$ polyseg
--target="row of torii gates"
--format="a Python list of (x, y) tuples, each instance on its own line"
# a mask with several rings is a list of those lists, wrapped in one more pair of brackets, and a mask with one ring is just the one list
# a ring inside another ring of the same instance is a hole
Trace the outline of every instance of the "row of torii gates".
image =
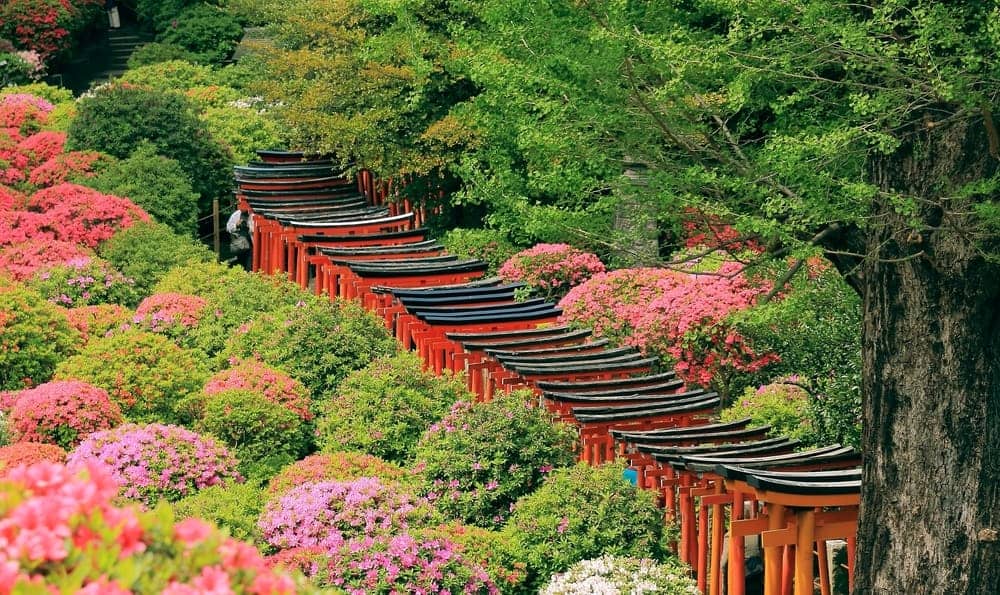
[(580, 458), (594, 465), (623, 456), (637, 475), (637, 486), (658, 492), (666, 521), (680, 524), (677, 554), (694, 569), (701, 592), (713, 595), (744, 595), (746, 538), (758, 537), (763, 550), (765, 595), (813, 595), (817, 574), (822, 595), (832, 594), (826, 540), (846, 539), (849, 578), (852, 570), (860, 491), (860, 454), (838, 445), (802, 451), (797, 440), (770, 436), (769, 426), (751, 427), (749, 418), (724, 424), (711, 422), (720, 402), (717, 394), (687, 387), (671, 372), (655, 372), (656, 361), (630, 348), (613, 348), (587, 331), (558, 324), (559, 308), (541, 299), (515, 300), (517, 284), (486, 277), (486, 262), (449, 255), (441, 244), (426, 236), (424, 209), (389, 193), (391, 188), (364, 171), (351, 180), (330, 160), (308, 159), (298, 152), (258, 151), (260, 161), (236, 169), (238, 205), (252, 214), (253, 270), (285, 275), (332, 298), (355, 299), (382, 318), (404, 347), (415, 350), (436, 373), (464, 373), (476, 398), (487, 402), (497, 394), (523, 388), (532, 390), (555, 417), (578, 428)]

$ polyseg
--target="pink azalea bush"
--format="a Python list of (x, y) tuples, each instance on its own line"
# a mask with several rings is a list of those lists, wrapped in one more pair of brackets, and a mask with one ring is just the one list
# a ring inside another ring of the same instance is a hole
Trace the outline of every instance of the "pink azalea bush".
[(81, 381), (53, 381), (19, 392), (9, 414), (9, 430), (14, 440), (55, 444), (66, 449), (72, 449), (91, 433), (109, 429), (123, 422), (121, 409), (110, 400), (106, 391)]
[(132, 316), (132, 312), (123, 306), (115, 304), (99, 304), (69, 308), (65, 313), (70, 325), (79, 332), (82, 340), (81, 344), (85, 345), (91, 338), (105, 336), (115, 329), (128, 322)]
[(564, 295), (569, 289), (580, 284), (594, 275), (605, 271), (605, 267), (595, 254), (585, 252), (566, 244), (546, 244), (542, 243), (514, 255), (501, 266), (498, 272), (499, 276), (508, 281), (520, 281), (527, 284), (546, 297), (552, 298)]
[(169, 511), (144, 512), (133, 506), (121, 507), (114, 504), (119, 487), (113, 474), (93, 460), (76, 466), (53, 463), (40, 463), (11, 470), (0, 490), (0, 530), (5, 546), (0, 549), (0, 593), (73, 593), (93, 595), (120, 595), (136, 593), (161, 593), (174, 595), (219, 594), (288, 595), (298, 592), (295, 581), (284, 573), (271, 569), (253, 546), (225, 537), (214, 527), (196, 518), (174, 523)]
[(122, 495), (151, 506), (162, 499), (175, 501), (199, 489), (233, 480), (238, 481), (242, 479), (236, 470), (237, 462), (227, 449), (208, 438), (181, 427), (158, 424), (139, 425), (127, 424), (113, 429), (92, 434), (71, 453), (68, 462), (71, 466), (93, 461), (105, 464), (120, 487)]
[(13, 469), (23, 465), (29, 465), (45, 461), (57, 463), (66, 461), (67, 451), (53, 444), (30, 442), (16, 442), (0, 448), (0, 478), (4, 478)]
[(35, 167), (53, 158), (57, 155), (63, 153), (66, 138), (66, 134), (62, 132), (52, 131), (43, 131), (34, 134), (19, 142), (18, 149), (28, 157), (28, 166)]
[(79, 243), (94, 249), (102, 241), (109, 239), (117, 231), (128, 228), (140, 221), (150, 221), (149, 215), (143, 210), (127, 199), (111, 195), (107, 195), (83, 186), (69, 183), (63, 183), (36, 192), (29, 200), (29, 208), (45, 213), (51, 223), (52, 230), (58, 239)]
[(351, 481), (325, 481), (302, 484), (289, 490), (285, 495), (268, 503), (258, 522), (266, 542), (276, 548), (319, 547), (332, 552), (353, 540), (395, 534), (412, 527), (429, 526), (436, 520), (432, 507), (428, 503), (374, 477), (366, 477)]
[(38, 271), (27, 285), (40, 293), (51, 302), (68, 308), (101, 303), (132, 304), (139, 299), (134, 280), (115, 270), (107, 261), (92, 256), (80, 256)]
[(589, 281), (571, 290), (559, 304), (564, 309), (560, 321), (575, 325), (592, 327), (598, 335), (607, 336), (621, 344), (632, 345), (647, 353), (653, 353), (669, 358), (680, 376), (689, 382), (706, 386), (724, 380), (723, 376), (732, 371), (757, 371), (777, 359), (774, 353), (759, 354), (725, 320), (728, 314), (751, 307), (771, 287), (766, 283), (753, 283), (740, 272), (742, 264), (725, 261), (713, 274), (697, 274), (661, 269), (625, 269), (597, 275)]
[(243, 389), (261, 393), (269, 400), (294, 412), (306, 421), (311, 420), (313, 416), (310, 410), (310, 400), (308, 391), (302, 383), (287, 374), (256, 359), (232, 360), (233, 366), (214, 375), (207, 381), (204, 391), (206, 395), (213, 395), (225, 391), (236, 389)]
[(95, 151), (73, 151), (56, 154), (28, 172), (27, 182), (31, 185), (38, 188), (45, 188), (82, 178), (91, 178), (96, 175), (95, 168), (99, 163), (111, 159)]
[(38, 270), (52, 266), (95, 256), (92, 250), (74, 243), (48, 239), (30, 239), (23, 242), (0, 248), (0, 270), (16, 280), (22, 281), (32, 278)]
[(23, 208), (26, 202), (26, 197), (21, 193), (7, 186), (0, 184), (0, 211), (19, 209)]
[(190, 334), (205, 314), (207, 303), (205, 299), (197, 296), (178, 293), (158, 293), (145, 298), (138, 306), (129, 326), (133, 325), (151, 332), (163, 334), (186, 347), (192, 346), (193, 341)]
[(41, 98), (28, 94), (10, 94), (0, 98), (0, 134), (4, 128), (10, 133), (18, 135), (31, 133), (38, 130), (45, 122), (49, 113), (54, 109), (53, 104)]
[(350, 481), (366, 477), (376, 477), (384, 483), (403, 482), (407, 479), (407, 470), (374, 456), (357, 452), (335, 452), (311, 455), (286, 467), (269, 481), (267, 493), (273, 499), (284, 495), (290, 490), (301, 484), (326, 481)]
[(51, 223), (50, 218), (41, 213), (19, 210), (0, 210), (0, 247), (13, 245), (31, 241), (46, 241), (55, 239), (55, 235), (50, 227)]

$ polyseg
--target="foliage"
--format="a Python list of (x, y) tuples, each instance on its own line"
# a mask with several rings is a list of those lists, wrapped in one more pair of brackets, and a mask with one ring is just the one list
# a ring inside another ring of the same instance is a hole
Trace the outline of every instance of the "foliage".
[(29, 95), (43, 99), (53, 105), (74, 100), (72, 92), (67, 89), (42, 82), (19, 85), (10, 85), (0, 88), (0, 98), (10, 95)]
[(350, 542), (395, 534), (411, 527), (416, 528), (433, 524), (435, 516), (431, 505), (373, 477), (365, 477), (350, 481), (326, 481), (306, 483), (291, 489), (283, 497), (267, 502), (259, 523), (267, 543), (276, 548), (283, 549), (306, 547), (319, 547), (331, 552)]
[(161, 500), (176, 501), (200, 489), (241, 478), (236, 469), (237, 462), (225, 448), (211, 439), (177, 426), (157, 424), (140, 425), (126, 424), (113, 429), (94, 433), (85, 439), (69, 456), (68, 465), (73, 466), (94, 462), (106, 465), (118, 485), (122, 496), (152, 506)]
[(201, 118), (212, 135), (232, 152), (236, 163), (243, 164), (257, 159), (254, 150), (260, 148), (282, 146), (284, 137), (280, 125), (272, 118), (258, 113), (254, 110), (228, 106), (210, 107), (203, 112)]
[(28, 208), (43, 213), (56, 239), (82, 244), (95, 249), (99, 243), (110, 238), (118, 231), (127, 229), (139, 222), (149, 221), (149, 215), (127, 199), (101, 193), (92, 189), (69, 183), (62, 183), (38, 191), (29, 198)]
[(117, 233), (99, 246), (98, 253), (126, 275), (134, 280), (136, 289), (142, 296), (149, 295), (154, 285), (173, 268), (193, 263), (207, 263), (215, 260), (214, 255), (203, 245), (183, 236), (176, 234), (166, 225), (155, 223), (145, 223)]
[(231, 367), (217, 373), (209, 378), (204, 388), (204, 393), (209, 396), (222, 392), (236, 389), (253, 391), (259, 393), (272, 402), (285, 408), (294, 413), (304, 421), (310, 421), (313, 416), (310, 410), (310, 398), (307, 390), (301, 383), (280, 370), (266, 365), (254, 358), (245, 361), (231, 362)]
[(17, 135), (27, 135), (38, 131), (46, 121), (48, 115), (54, 108), (53, 104), (40, 97), (24, 93), (6, 95), (0, 98), (0, 128), (6, 128), (6, 134), (15, 136), (15, 141)]
[(357, 452), (339, 451), (330, 453), (312, 454), (284, 468), (270, 480), (267, 490), (268, 500), (282, 496), (295, 487), (307, 483), (327, 481), (351, 481), (365, 477), (376, 477), (386, 485), (405, 484), (409, 480), (408, 471), (374, 456)]
[(444, 418), (430, 427), (417, 444), (416, 453), (417, 466), (424, 478), (423, 492), (445, 513), (464, 522), (492, 528), (503, 524), (514, 502), (537, 488), (552, 469), (572, 465), (576, 458), (574, 451), (576, 432), (571, 427), (554, 423), (552, 417), (544, 408), (531, 406), (529, 394), (514, 393), (487, 403), (457, 402)]
[(454, 550), (466, 560), (477, 564), (485, 570), (493, 583), (501, 593), (519, 594), (527, 591), (524, 582), (527, 578), (526, 565), (518, 557), (507, 536), (500, 532), (456, 523), (449, 523), (414, 532), (416, 537), (423, 538), (437, 539), (454, 544)]
[(239, 469), (244, 476), (252, 478), (269, 478), (281, 468), (296, 460), (306, 452), (309, 444), (308, 426), (300, 416), (286, 407), (270, 399), (260, 392), (242, 389), (230, 389), (213, 394), (206, 399), (204, 412), (195, 425), (198, 431), (216, 436), (231, 448), (241, 463)]
[(257, 520), (264, 506), (263, 492), (260, 486), (251, 481), (242, 483), (232, 482), (206, 487), (177, 501), (173, 505), (176, 516), (180, 518), (198, 518), (206, 520), (227, 531), (234, 538), (259, 544), (262, 536), (257, 524)]
[(489, 263), (491, 272), (495, 274), (504, 262), (510, 258), (517, 252), (517, 248), (513, 245), (503, 232), (493, 229), (469, 229), (455, 228), (449, 230), (442, 235), (440, 240), (448, 252), (466, 258), (475, 258)]
[(92, 339), (108, 335), (113, 329), (117, 329), (131, 321), (133, 313), (125, 307), (114, 304), (97, 304), (99, 305), (77, 307), (65, 310), (66, 317), (70, 325), (80, 333), (80, 346), (85, 345)]
[(13, 469), (25, 465), (30, 465), (44, 461), (57, 463), (66, 461), (67, 452), (54, 444), (25, 442), (18, 442), (0, 447), (0, 478), (5, 478)]
[(803, 441), (808, 444), (814, 441), (814, 430), (810, 424), (809, 395), (807, 391), (793, 383), (799, 381), (798, 377), (793, 377), (756, 388), (748, 387), (735, 403), (721, 412), (721, 420), (725, 422), (750, 417), (754, 425), (769, 425), (773, 428), (770, 433), (774, 436), (785, 436)]
[(11, 84), (20, 84), (27, 83), (32, 80), (35, 73), (35, 68), (31, 62), (20, 52), (8, 52), (0, 51), (0, 85)]
[(33, 277), (38, 270), (51, 266), (94, 256), (93, 251), (74, 243), (48, 239), (33, 239), (4, 247), (0, 247), (0, 271), (15, 280), (24, 281)]
[(123, 275), (112, 267), (108, 262), (95, 257), (84, 256), (71, 259), (66, 262), (52, 265), (38, 271), (26, 284), (49, 301), (69, 308), (103, 303), (133, 306), (139, 301), (134, 280)]
[[(56, 155), (47, 161), (32, 169), (28, 175), (27, 180), (30, 185), (40, 188), (44, 188), (58, 185), (67, 182), (83, 184), (93, 177), (114, 159), (95, 151), (71, 151)], [(47, 121), (52, 122), (52, 117)], [(57, 112), (53, 111), (53, 115)]]
[(329, 452), (346, 449), (358, 449), (394, 462), (405, 462), (412, 458), (414, 448), (421, 434), (434, 422), (441, 418), (455, 401), (470, 397), (463, 384), (458, 378), (435, 376), (432, 372), (423, 370), (422, 361), (414, 354), (404, 352), (393, 357), (376, 360), (366, 367), (351, 374), (337, 388), (325, 405), (317, 424), (317, 442), (322, 450)]
[(596, 255), (584, 252), (566, 244), (538, 244), (511, 257), (499, 268), (498, 275), (508, 281), (523, 281), (535, 291), (549, 299), (555, 299), (563, 296), (572, 288), (582, 283), (596, 274), (605, 273), (605, 266)]
[(183, 60), (171, 60), (129, 69), (117, 80), (120, 82), (164, 93), (179, 93), (190, 88), (217, 84), (215, 74), (210, 66), (198, 64)]
[(168, 507), (146, 512), (134, 506), (115, 506), (116, 478), (98, 463), (90, 462), (74, 469), (59, 464), (43, 463), (14, 470), (2, 488), (2, 524), (11, 543), (0, 560), (8, 570), (4, 583), (15, 593), (55, 592), (119, 595), (130, 593), (178, 595), (213, 592), (288, 595), (297, 591), (294, 580), (269, 568), (257, 551), (247, 544), (224, 537), (216, 528), (194, 518), (175, 523)]
[(193, 53), (178, 45), (169, 43), (151, 42), (136, 48), (129, 57), (127, 62), (128, 70), (125, 74), (143, 67), (166, 62), (177, 61), (194, 62), (197, 58)]
[(626, 556), (659, 558), (664, 552), (663, 519), (652, 492), (637, 489), (624, 479), (622, 465), (610, 464), (594, 467), (581, 463), (573, 467), (554, 472), (537, 491), (520, 499), (515, 505), (505, 531), (513, 540), (528, 566), (534, 584), (540, 586), (552, 573), (565, 571), (575, 562), (608, 554)]
[(49, 443), (68, 449), (74, 448), (88, 435), (94, 432), (108, 429), (123, 422), (121, 411), (110, 399), (106, 391), (82, 381), (52, 381), (19, 392), (9, 414), (9, 430), (14, 441)]
[(63, 152), (64, 145), (66, 137), (65, 133), (53, 131), (41, 131), (25, 138), (18, 143), (18, 149), (28, 157), (28, 166), (33, 168)]
[(135, 7), (137, 15), (141, 21), (156, 31), (161, 31), (170, 26), (172, 21), (187, 7), (201, 2), (198, 0), (136, 0)]
[(200, 297), (184, 294), (166, 293), (152, 295), (146, 298), (139, 304), (131, 321), (132, 325), (151, 332), (164, 334), (183, 347), (191, 347), (190, 332), (206, 314), (207, 301)]
[(179, 46), (191, 52), (199, 62), (210, 64), (221, 63), (232, 54), (242, 35), (242, 28), (236, 18), (221, 9), (204, 4), (197, 4), (184, 10), (174, 20), (158, 37), (158, 41)]
[(315, 404), (333, 394), (338, 384), (351, 372), (380, 357), (388, 356), (396, 351), (396, 342), (388, 333), (382, 321), (353, 302), (328, 300), (303, 293), (296, 304), (281, 307), (258, 317), (236, 331), (228, 340), (224, 352), (225, 357), (247, 358), (258, 355), (262, 361), (285, 371), (308, 387)]
[(83, 3), (73, 3), (63, 0), (7, 0), (0, 8), (0, 38), (14, 40), (21, 48), (33, 50), (38, 53), (42, 61), (46, 62), (69, 49), (73, 41), (72, 30), (75, 26), (80, 26), (74, 22), (81, 19), (80, 7)]
[(37, 292), (6, 283), (0, 276), (0, 390), (18, 389), (48, 381), (56, 367), (64, 358), (75, 353), (79, 335), (70, 325), (62, 309), (46, 301)]
[(603, 556), (597, 559), (585, 560), (577, 563), (565, 572), (557, 575), (540, 591), (540, 595), (582, 595), (588, 593), (604, 593), (609, 595), (628, 594), (698, 595), (699, 591), (695, 581), (690, 578), (691, 569), (678, 562), (663, 563), (648, 559), (641, 559), (611, 556)]
[(86, 185), (103, 192), (129, 198), (152, 216), (155, 221), (166, 225), (179, 235), (191, 237), (197, 236), (198, 198), (187, 175), (177, 161), (157, 154), (154, 145), (142, 144), (127, 158), (111, 164), (94, 177), (85, 181)]
[(227, 196), (232, 184), (230, 171), (231, 155), (211, 137), (204, 125), (196, 116), (191, 102), (179, 94), (160, 92), (143, 88), (116, 84), (96, 91), (92, 96), (80, 100), (77, 117), (69, 128), (67, 146), (71, 150), (97, 150), (124, 160), (145, 143), (151, 143), (159, 154), (177, 161), (200, 196), (199, 212), (208, 213), (212, 198)]
[(228, 283), (233, 283), (238, 279), (244, 278), (244, 272), (214, 261), (209, 261), (189, 263), (183, 266), (176, 266), (167, 271), (153, 289), (153, 293), (179, 293), (193, 295), (209, 299), (213, 291), (223, 291), (222, 286)]
[(201, 356), (195, 352), (179, 347), (161, 335), (135, 330), (131, 330), (92, 340), (78, 354), (62, 362), (56, 370), (56, 379), (80, 379), (108, 391), (111, 399), (119, 405), (128, 420), (139, 422), (160, 422), (169, 423), (180, 420), (174, 406), (185, 397), (201, 388), (208, 374)]

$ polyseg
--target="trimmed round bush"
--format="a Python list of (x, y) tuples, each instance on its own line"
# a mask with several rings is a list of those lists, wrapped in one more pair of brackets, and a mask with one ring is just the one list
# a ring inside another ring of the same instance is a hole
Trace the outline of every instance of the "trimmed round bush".
[(224, 447), (213, 440), (181, 427), (161, 424), (127, 424), (113, 429), (92, 434), (71, 453), (67, 461), (70, 466), (83, 465), (90, 461), (98, 462), (108, 467), (121, 488), (121, 496), (152, 506), (162, 499), (173, 502), (202, 488), (242, 479), (236, 469), (237, 461)]
[(260, 392), (236, 389), (223, 391), (207, 397), (203, 414), (196, 424), (198, 431), (214, 435), (230, 446), (241, 463), (240, 470), (247, 477), (268, 478), (276, 473), (278, 469), (294, 461), (308, 450), (309, 438), (306, 424), (298, 414), (268, 398)]
[(157, 154), (154, 146), (148, 143), (141, 145), (129, 156), (106, 167), (97, 175), (83, 182), (88, 186), (107, 193), (129, 198), (152, 216), (154, 220), (167, 226), (178, 235), (189, 237), (197, 237), (198, 195), (193, 189), (190, 179), (177, 161)]
[(124, 75), (146, 66), (173, 61), (181, 61), (192, 62), (197, 59), (195, 55), (184, 48), (174, 44), (155, 42), (151, 42), (138, 47), (129, 57), (127, 63), (128, 69)]
[(125, 306), (134, 306), (140, 299), (134, 280), (115, 270), (109, 262), (90, 256), (83, 256), (37, 271), (32, 279), (25, 284), (37, 291), (48, 301), (69, 308), (100, 304), (115, 304)]
[(466, 258), (477, 258), (490, 264), (490, 273), (496, 273), (505, 261), (511, 258), (518, 250), (502, 231), (491, 229), (472, 229), (454, 228), (443, 234), (440, 240), (449, 253)]
[(513, 255), (499, 268), (498, 275), (508, 281), (522, 281), (547, 298), (558, 298), (566, 294), (571, 288), (580, 284), (596, 274), (605, 272), (605, 266), (596, 255), (578, 249), (566, 244), (546, 244), (542, 243)]
[(204, 390), (205, 395), (211, 396), (229, 390), (240, 389), (258, 392), (272, 402), (289, 410), (305, 421), (311, 420), (313, 416), (310, 410), (310, 400), (308, 392), (302, 384), (285, 373), (254, 359), (235, 362), (233, 366), (214, 375), (207, 381)]
[(514, 393), (487, 403), (457, 402), (442, 420), (432, 425), (421, 438), (416, 449), (417, 466), (424, 480), (422, 492), (446, 514), (464, 522), (486, 527), (500, 526), (504, 523), (512, 505), (517, 499), (535, 490), (553, 469), (572, 465), (576, 459), (574, 449), (576, 431), (567, 425), (554, 423), (551, 414), (542, 407), (532, 407), (529, 402), (530, 393)]
[(67, 89), (42, 82), (37, 82), (33, 83), (20, 85), (10, 85), (0, 88), (0, 98), (10, 95), (18, 95), (23, 94), (32, 95), (45, 100), (52, 104), (58, 104), (64, 102), (69, 102), (74, 100), (72, 92)]
[(678, 561), (666, 562), (657, 562), (653, 560), (612, 556), (603, 556), (596, 559), (582, 561), (575, 564), (565, 572), (554, 576), (547, 586), (540, 591), (540, 595), (582, 595), (596, 593), (611, 595), (644, 595), (700, 595), (696, 582), (690, 577), (691, 569)]
[(216, 77), (211, 67), (182, 60), (170, 60), (127, 70), (118, 80), (121, 82), (161, 92), (180, 92), (193, 87), (207, 86), (217, 84)]
[(346, 449), (358, 449), (394, 462), (409, 461), (413, 456), (413, 449), (422, 433), (446, 413), (454, 402), (471, 397), (463, 384), (458, 378), (436, 375), (423, 369), (421, 359), (408, 351), (392, 357), (375, 361), (365, 368), (350, 375), (336, 390), (333, 397), (323, 405), (323, 413), (317, 422), (317, 442), (321, 449), (328, 452)]
[(0, 390), (20, 389), (48, 381), (58, 364), (66, 357), (76, 352), (80, 334), (70, 326), (63, 309), (48, 302), (38, 293), (9, 283), (0, 278)]
[(113, 329), (117, 329), (131, 321), (133, 315), (132, 311), (122, 306), (114, 304), (100, 304), (73, 308), (64, 311), (69, 324), (79, 332), (81, 337), (80, 346), (86, 345), (91, 339), (107, 336)]
[(325, 481), (304, 484), (291, 489), (284, 496), (268, 502), (259, 523), (267, 543), (278, 549), (306, 547), (318, 547), (328, 551), (335, 551), (349, 541), (396, 534), (411, 527), (417, 528), (435, 525), (437, 518), (430, 504), (374, 477), (367, 477), (351, 481)]
[(803, 388), (793, 383), (798, 381), (793, 377), (784, 381), (780, 381), (755, 388), (747, 388), (741, 397), (737, 398), (734, 404), (721, 412), (721, 420), (725, 422), (751, 417), (753, 425), (770, 425), (772, 429), (770, 434), (774, 436), (785, 436), (809, 443), (813, 441), (814, 434), (810, 419), (809, 393)]
[(247, 274), (243, 269), (232, 268), (214, 261), (193, 262), (171, 268), (164, 274), (153, 288), (153, 293), (177, 293), (194, 295), (208, 299), (211, 294), (228, 283)]
[(149, 296), (140, 303), (132, 320), (134, 324), (146, 330), (157, 333), (162, 333), (181, 344), (185, 344), (190, 330), (196, 326), (205, 313), (207, 301), (197, 296), (174, 293), (161, 293)]
[(332, 301), (300, 292), (300, 300), (293, 305), (282, 307), (257, 317), (230, 336), (223, 353), (225, 357), (247, 358), (258, 355), (262, 361), (281, 369), (300, 381), (309, 389), (314, 401), (328, 397), (348, 374), (363, 367), (375, 359), (391, 355), (397, 350), (397, 343), (390, 335), (381, 320), (352, 301)]
[(235, 107), (227, 106), (210, 107), (202, 113), (201, 117), (210, 132), (217, 139), (231, 150), (236, 163), (244, 164), (257, 159), (255, 148), (281, 146), (283, 142), (282, 129), (275, 120), (254, 110)]
[(193, 517), (207, 520), (218, 526), (227, 530), (232, 537), (258, 544), (262, 537), (257, 521), (264, 505), (263, 489), (254, 482), (249, 481), (244, 483), (229, 482), (204, 488), (175, 502), (173, 506), (176, 516), (180, 519)]
[(36, 442), (54, 444), (64, 449), (71, 449), (78, 445), (82, 439), (93, 432), (109, 429), (124, 421), (119, 407), (111, 401), (106, 391), (83, 382), (71, 380), (50, 382), (19, 392), (9, 414), (8, 429), (13, 441)]
[(217, 64), (222, 62), (232, 54), (242, 35), (243, 30), (237, 19), (220, 8), (204, 4), (198, 4), (182, 11), (159, 36), (158, 41), (180, 46), (193, 53), (199, 61), (208, 64)]
[(56, 463), (65, 461), (67, 456), (66, 451), (58, 446), (46, 443), (24, 442), (17, 442), (9, 445), (0, 447), (0, 479), (5, 478), (10, 470), (23, 465), (29, 465), (45, 461)]
[(208, 374), (201, 356), (196, 352), (179, 347), (163, 336), (147, 332), (131, 330), (91, 341), (80, 353), (62, 362), (57, 369), (56, 378), (61, 380), (76, 379), (86, 381), (107, 391), (112, 400), (118, 404), (128, 420), (139, 422), (171, 422), (182, 421), (175, 409), (175, 404), (201, 388)]
[(510, 537), (528, 566), (532, 585), (539, 586), (553, 573), (566, 571), (573, 563), (607, 554), (658, 559), (665, 553), (663, 536), (664, 526), (662, 512), (657, 506), (653, 492), (638, 489), (623, 478), (623, 467), (618, 464), (606, 464), (596, 468), (580, 463), (572, 467), (554, 472), (536, 492), (524, 497), (515, 504), (510, 520), (504, 531)]
[(157, 153), (177, 161), (185, 171), (194, 189), (201, 197), (199, 212), (209, 213), (212, 198), (226, 196), (232, 187), (231, 158), (227, 151), (212, 138), (203, 124), (195, 115), (192, 103), (180, 94), (122, 85), (111, 85), (80, 101), (77, 115), (68, 132), (67, 148), (71, 150), (97, 150), (124, 160), (144, 143), (153, 143)]
[(365, 477), (375, 477), (387, 484), (399, 483), (404, 484), (409, 480), (408, 471), (400, 467), (374, 456), (356, 452), (344, 451), (311, 455), (286, 467), (271, 479), (268, 485), (267, 492), (269, 499), (280, 497), (295, 487), (307, 483), (327, 481), (351, 481)]
[(166, 225), (155, 223), (145, 223), (120, 232), (101, 244), (98, 249), (99, 255), (109, 261), (117, 269), (135, 281), (135, 287), (141, 296), (149, 295), (152, 291), (152, 287), (171, 269), (191, 263), (211, 262), (215, 260), (214, 254), (205, 246), (189, 238), (176, 234)]

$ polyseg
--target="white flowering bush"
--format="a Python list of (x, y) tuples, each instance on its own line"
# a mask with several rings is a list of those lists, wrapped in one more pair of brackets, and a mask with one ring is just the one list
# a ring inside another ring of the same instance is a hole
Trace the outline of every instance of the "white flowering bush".
[(672, 595), (699, 595), (695, 581), (689, 577), (689, 569), (678, 561), (662, 563), (649, 559), (609, 556), (603, 556), (595, 559), (581, 561), (572, 566), (566, 572), (554, 575), (548, 585), (540, 591), (541, 595), (577, 595), (590, 594), (613, 595), (636, 595), (649, 594)]

